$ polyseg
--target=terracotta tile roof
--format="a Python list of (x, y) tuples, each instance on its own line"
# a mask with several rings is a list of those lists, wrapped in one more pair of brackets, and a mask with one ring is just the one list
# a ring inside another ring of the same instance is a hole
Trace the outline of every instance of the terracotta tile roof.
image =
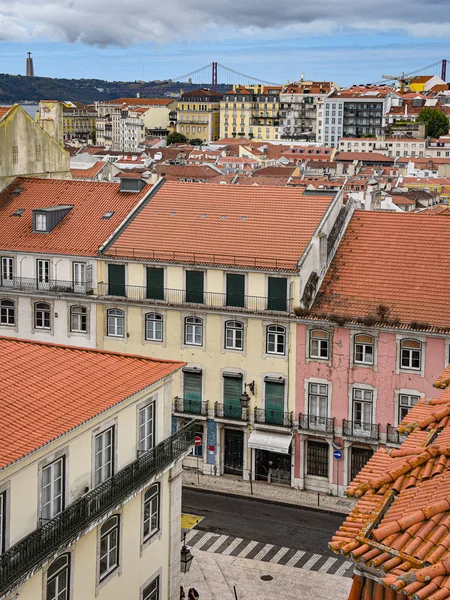
[(238, 184), (241, 185), (276, 186), (281, 187), (286, 185), (289, 178), (288, 174), (284, 177), (278, 176), (259, 176), (259, 171), (255, 171), (252, 177), (239, 177)]
[(269, 177), (277, 176), (278, 177), (288, 177), (293, 174), (296, 169), (297, 168), (293, 166), (285, 167), (270, 166), (268, 167), (262, 168), (256, 171), (255, 170), (255, 175)]
[(191, 97), (210, 97), (214, 101), (218, 101), (222, 99), (223, 93), (215, 91), (205, 88), (199, 88), (199, 89), (191, 91), (186, 92), (182, 94), (181, 99), (187, 99)]
[[(139, 194), (120, 192), (120, 183), (44, 179), (20, 178), (12, 182), (0, 195), (0, 249), (4, 250), (87, 256), (96, 255), (98, 247), (108, 238), (142, 197), (149, 192), (151, 186), (146, 186)], [(72, 205), (73, 207), (60, 223), (48, 234), (32, 233), (32, 210), (56, 205)], [(20, 217), (10, 216), (19, 208), (26, 209)], [(115, 211), (110, 219), (101, 219), (107, 211)], [(10, 193), (19, 188), (23, 189), (18, 195)]]
[(371, 98), (375, 100), (378, 99), (387, 97), (393, 90), (387, 86), (379, 86), (372, 85), (368, 86), (353, 86), (349, 88), (337, 91), (336, 91), (329, 97), (334, 98)]
[(357, 160), (364, 162), (369, 162), (388, 163), (392, 164), (396, 161), (394, 158), (379, 153), (373, 152), (339, 152), (334, 159), (336, 162), (351, 161)]
[(259, 186), (220, 185), (205, 183), (186, 183), (168, 181), (164, 184), (119, 237), (108, 251), (109, 255), (128, 256), (186, 263), (192, 262), (194, 252), (196, 263), (209, 264), (237, 265), (259, 268), (295, 270), (300, 257), (331, 201), (329, 197), (303, 197), (300, 190)]
[(174, 99), (166, 98), (119, 98), (112, 100), (106, 101), (106, 104), (126, 104), (129, 106), (166, 106), (174, 102)]
[(106, 165), (107, 163), (102, 161), (98, 161), (95, 165), (87, 169), (71, 169), (72, 178), (75, 179), (93, 180), (100, 172)]
[(252, 141), (246, 138), (223, 138), (213, 143), (216, 145), (225, 145), (230, 144), (235, 145), (248, 144)]
[(450, 215), (450, 205), (446, 203), (447, 204), (438, 204), (433, 206), (420, 209), (419, 209), (421, 213), (426, 214), (435, 214), (446, 215), (446, 216)]
[(355, 211), (324, 280), (314, 305), (316, 313), (338, 314), (356, 318), (376, 313), (376, 308), (382, 301), (391, 308), (391, 318), (398, 317), (402, 323), (423, 322), (437, 327), (450, 328), (448, 301), (450, 294), (450, 282), (442, 274), (450, 270), (450, 256), (447, 251), (447, 241), (450, 236), (450, 221), (437, 215), (421, 213), (388, 213)]
[(8, 106), (5, 107), (1, 106), (0, 107), (0, 119), (2, 119), (9, 111), (12, 107)]
[(188, 165), (186, 166), (157, 164), (156, 168), (156, 172), (158, 175), (163, 176), (168, 179), (176, 180), (188, 178), (189, 179), (207, 179), (215, 177), (220, 174), (217, 170), (208, 165)]
[(23, 457), (127, 398), (153, 384), (183, 366), (183, 362), (165, 361), (117, 353), (5, 338), (0, 338), (0, 353), (2, 357), (2, 383), (0, 387), (0, 469)]

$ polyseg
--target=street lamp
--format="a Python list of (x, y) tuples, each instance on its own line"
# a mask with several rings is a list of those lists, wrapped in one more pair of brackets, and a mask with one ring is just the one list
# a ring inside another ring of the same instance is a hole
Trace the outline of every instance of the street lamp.
[(250, 405), (250, 397), (246, 390), (247, 386), (249, 389), (253, 396), (255, 392), (255, 383), (253, 380), (252, 382), (244, 384), (244, 390), (240, 397), (240, 401), (242, 409), (248, 409)]
[(181, 551), (181, 572), (185, 574), (189, 572), (193, 558), (193, 556), (190, 551), (188, 547), (187, 549), (186, 542), (186, 534), (184, 533), (183, 545)]

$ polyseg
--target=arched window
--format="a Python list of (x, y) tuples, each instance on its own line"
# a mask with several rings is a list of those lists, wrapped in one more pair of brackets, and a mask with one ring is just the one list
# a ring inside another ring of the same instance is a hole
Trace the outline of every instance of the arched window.
[(87, 309), (82, 306), (70, 306), (70, 331), (74, 332), (87, 333)]
[(267, 353), (274, 354), (285, 354), (286, 336), (286, 331), (284, 327), (272, 325), (267, 327)]
[(238, 321), (227, 321), (225, 324), (225, 348), (229, 349), (242, 350), (243, 348), (243, 330), (244, 328), (242, 323)]
[(195, 317), (187, 317), (185, 320), (185, 344), (201, 346), (203, 342), (203, 320), (199, 318)]
[(100, 580), (103, 579), (119, 566), (119, 517), (116, 515), (108, 519), (101, 528), (100, 535), (100, 554), (99, 558), (100, 562), (99, 569)]
[(401, 368), (420, 370), (421, 368), (421, 361), (422, 345), (419, 341), (411, 339), (405, 339), (400, 342), (401, 350), (401, 355), (400, 362)]
[(159, 530), (160, 524), (160, 489), (159, 484), (154, 484), (145, 492), (144, 496), (143, 519), (143, 535), (144, 541), (153, 535)]
[(163, 317), (159, 314), (154, 312), (145, 314), (145, 339), (153, 341), (163, 341)]
[(111, 309), (107, 311), (107, 335), (114, 337), (124, 337), (124, 322), (125, 318), (124, 315), (124, 311), (117, 309)]
[(0, 300), (0, 325), (15, 326), (15, 303), (10, 300)]
[(371, 336), (363, 334), (359, 334), (354, 336), (354, 362), (357, 363), (374, 365), (374, 338)]
[(34, 311), (35, 329), (51, 329), (51, 308), (49, 304), (45, 303), (36, 303), (34, 306)]
[(329, 334), (327, 331), (319, 330), (311, 330), (310, 335), (310, 358), (327, 359), (329, 358)]
[(70, 584), (70, 554), (64, 554), (53, 562), (47, 571), (46, 600), (69, 600)]

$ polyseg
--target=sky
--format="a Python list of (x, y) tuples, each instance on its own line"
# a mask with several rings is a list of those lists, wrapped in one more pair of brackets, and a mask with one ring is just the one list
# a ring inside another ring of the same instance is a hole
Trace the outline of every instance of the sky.
[[(175, 79), (214, 61), (255, 78), (275, 83), (298, 80), (303, 72), (306, 78), (334, 81), (341, 85), (381, 81), (382, 76), (414, 71), (450, 56), (450, 0), (410, 0), (403, 2), (388, 0), (182, 0), (135, 0), (130, 4), (120, 0), (0, 0), (0, 73), (24, 74), (26, 51), (32, 51), (36, 75), (49, 77), (88, 78), (130, 81), (134, 80)], [(435, 66), (429, 73), (440, 72)]]

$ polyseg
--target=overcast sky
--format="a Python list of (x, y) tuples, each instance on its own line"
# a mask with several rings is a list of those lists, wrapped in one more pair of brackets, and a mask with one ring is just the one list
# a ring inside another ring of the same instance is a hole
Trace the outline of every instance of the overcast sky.
[(36, 75), (62, 77), (93, 77), (124, 80), (173, 78), (215, 60), (230, 67), (259, 78), (280, 83), (298, 78), (303, 71), (308, 78), (336, 81), (343, 84), (377, 81), (385, 73), (409, 72), (450, 56), (450, 0), (410, 0), (403, 2), (384, 0), (137, 0), (130, 2), (118, 0), (0, 0), (0, 72), (24, 73), (26, 50), (33, 53)]

